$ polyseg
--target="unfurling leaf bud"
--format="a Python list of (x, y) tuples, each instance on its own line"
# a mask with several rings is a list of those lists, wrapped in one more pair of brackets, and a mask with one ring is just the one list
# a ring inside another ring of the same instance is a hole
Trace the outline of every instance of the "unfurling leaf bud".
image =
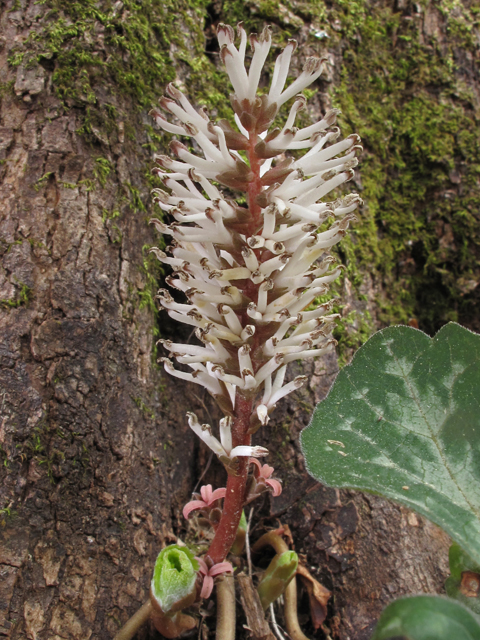
[(159, 610), (164, 614), (172, 614), (194, 603), (196, 596), (196, 581), (199, 564), (192, 553), (187, 548), (176, 545), (171, 545), (164, 549), (158, 556), (155, 564), (150, 593), (153, 606), (155, 610)]
[(265, 610), (282, 594), (289, 583), (294, 578), (298, 564), (298, 555), (293, 551), (287, 551), (281, 554), (278, 554), (273, 558), (257, 588), (261, 603)]

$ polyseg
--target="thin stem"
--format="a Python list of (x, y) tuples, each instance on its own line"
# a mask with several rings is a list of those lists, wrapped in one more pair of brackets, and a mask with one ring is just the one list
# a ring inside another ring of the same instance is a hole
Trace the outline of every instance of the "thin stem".
[(297, 609), (297, 591), (296, 578), (293, 578), (287, 586), (284, 592), (284, 614), (287, 631), (292, 640), (309, 640), (303, 633), (298, 622)]
[(269, 609), (271, 618), (271, 622), (273, 627), (274, 632), (280, 640), (285, 640), (285, 636), (282, 633), (276, 621), (276, 619), (274, 611), (274, 607), (273, 603), (271, 603)]
[[(296, 580), (294, 577), (287, 586), (284, 592), (284, 613), (287, 632), (292, 640), (308, 640), (301, 630), (298, 620), (297, 613), (297, 591)], [(280, 554), (290, 550), (285, 541), (274, 531), (270, 531), (262, 536), (252, 547), (252, 551), (258, 551), (268, 545), (272, 546), (277, 553)]]
[(256, 154), (254, 149), (259, 137), (255, 135), (251, 134), (248, 152), (251, 172), (254, 174), (255, 178), (249, 183), (247, 192), (248, 206), (256, 225), (261, 218), (261, 208), (257, 202), (257, 197), (262, 189), (260, 174), (260, 161)]
[(248, 574), (251, 579), (252, 573), (252, 563), (251, 559), (250, 538), (250, 527), (254, 509), (253, 510), (253, 506), (250, 510), (249, 515), (247, 526), (246, 537), (246, 550), (248, 569)]
[(127, 622), (119, 631), (114, 638), (114, 640), (131, 640), (135, 635), (141, 626), (147, 622), (152, 612), (152, 607), (150, 599), (127, 621)]
[[(245, 500), (245, 493), (248, 470), (248, 457), (239, 457), (237, 475), (229, 475), (227, 483), (222, 515), (213, 540), (205, 559), (208, 564), (213, 565), (224, 561), (235, 540)], [(253, 401), (238, 395), (236, 400), (235, 417), (232, 429), (232, 446), (250, 445), (251, 437), (248, 432), (252, 410)]]
[(289, 550), (288, 546), (281, 536), (275, 531), (269, 531), (260, 537), (255, 543), (252, 548), (252, 551), (256, 552), (269, 545), (273, 547), (277, 554), (281, 554)]
[(236, 622), (235, 609), (235, 596), (234, 579), (233, 575), (224, 575), (219, 580), (216, 587), (217, 601), (217, 617), (216, 640), (235, 640), (235, 626)]

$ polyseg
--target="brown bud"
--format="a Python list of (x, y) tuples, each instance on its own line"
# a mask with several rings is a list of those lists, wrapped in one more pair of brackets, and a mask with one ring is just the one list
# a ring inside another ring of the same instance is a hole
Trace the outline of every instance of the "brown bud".
[(198, 128), (191, 123), (188, 122), (183, 125), (188, 135), (189, 135), (193, 136), (198, 135), (199, 131)]
[(303, 71), (311, 75), (312, 75), (318, 71), (325, 60), (324, 58), (308, 57), (305, 62), (303, 69)]
[(254, 150), (257, 157), (263, 159), (267, 159), (275, 157), (286, 149), (272, 149), (264, 140), (260, 140), (255, 147)]
[(225, 23), (220, 23), (217, 28), (217, 36), (224, 35), (226, 39), (228, 39), (229, 43), (231, 44), (234, 42), (235, 36), (233, 28), (229, 25), (223, 24)]
[(183, 94), (175, 87), (173, 83), (169, 83), (166, 88), (167, 93), (172, 99), (176, 100), (180, 100)]

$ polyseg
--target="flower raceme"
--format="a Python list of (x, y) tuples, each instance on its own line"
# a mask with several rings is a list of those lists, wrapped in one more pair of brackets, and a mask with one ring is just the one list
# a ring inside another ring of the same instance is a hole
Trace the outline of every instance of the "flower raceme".
[[(167, 290), (160, 290), (157, 298), (172, 318), (194, 327), (200, 346), (161, 341), (172, 358), (192, 371), (177, 370), (169, 358), (162, 359), (168, 373), (203, 386), (214, 396), (226, 416), (234, 416), (237, 394), (254, 400), (250, 432), (267, 423), (277, 402), (306, 382), (302, 375), (285, 384), (287, 363), (326, 354), (335, 343), (331, 334), (335, 321), (330, 304), (311, 305), (342, 272), (328, 252), (344, 236), (361, 200), (356, 193), (328, 201), (326, 196), (352, 178), (360, 148), (357, 134), (340, 141), (335, 109), (328, 111), (319, 122), (300, 129), (294, 126), (297, 113), (305, 108), (305, 98), (299, 93), (319, 77), (323, 69), (323, 60), (309, 57), (300, 76), (285, 88), (289, 65), (297, 44), (291, 40), (276, 60), (269, 92), (258, 95), (258, 85), (271, 42), (270, 29), (249, 38), (253, 52), (248, 72), (245, 67), (247, 36), (242, 26), (238, 25), (239, 47), (234, 45), (234, 30), (222, 24), (217, 28), (221, 55), (235, 92), (231, 98), (236, 128), (227, 121), (211, 122), (204, 110), (195, 110), (184, 94), (170, 84), (159, 106), (172, 117), (172, 123), (158, 109), (151, 112), (158, 125), (168, 132), (191, 140), (192, 147), (204, 156), (194, 153), (178, 140), (172, 140), (171, 149), (177, 159), (161, 155), (155, 157), (158, 167), (154, 170), (168, 190), (154, 189), (155, 200), (173, 221), (168, 225), (158, 219), (152, 221), (161, 233), (171, 237), (165, 252), (154, 249), (159, 260), (174, 269), (166, 283), (185, 294), (187, 302), (177, 302)], [(293, 99), (284, 127), (270, 128), (281, 105)], [(231, 198), (233, 190), (245, 194), (247, 205), (241, 205)], [(306, 152), (299, 159), (288, 154), (292, 150)], [(190, 425), (197, 432), (198, 420), (189, 418)], [(218, 456), (225, 457), (217, 446)]]
[[(172, 318), (193, 327), (199, 344), (185, 344), (160, 340), (170, 357), (161, 358), (167, 373), (202, 386), (216, 399), (224, 415), (220, 421), (218, 439), (209, 425), (201, 424), (193, 413), (187, 413), (189, 426), (220, 459), (228, 471), (227, 488), (214, 491), (209, 484), (184, 507), (186, 519), (195, 510), (216, 530), (204, 560), (199, 560), (203, 580), (200, 598), (210, 595), (214, 576), (231, 568), (224, 560), (235, 542), (244, 505), (269, 489), (275, 497), (281, 493), (281, 483), (272, 477), (273, 468), (256, 460), (269, 452), (265, 448), (251, 445), (251, 435), (267, 422), (278, 401), (307, 382), (305, 375), (286, 381), (286, 369), (289, 362), (324, 355), (336, 344), (331, 334), (338, 316), (331, 313), (332, 303), (315, 304), (342, 271), (328, 251), (343, 238), (361, 200), (358, 194), (330, 197), (353, 177), (360, 146), (357, 134), (341, 140), (335, 123), (338, 110), (330, 110), (318, 122), (305, 127), (295, 127), (296, 116), (307, 106), (302, 91), (320, 77), (324, 64), (322, 59), (308, 58), (300, 75), (287, 86), (287, 74), (296, 43), (290, 40), (275, 62), (269, 90), (259, 90), (259, 82), (272, 42), (269, 28), (249, 38), (252, 54), (247, 71), (247, 34), (239, 24), (237, 47), (232, 27), (221, 25), (217, 28), (221, 57), (234, 89), (231, 101), (235, 118), (212, 123), (204, 109), (195, 110), (185, 95), (171, 83), (152, 114), (159, 127), (183, 140), (175, 139), (170, 144), (172, 156), (157, 155), (155, 172), (166, 188), (154, 190), (155, 200), (171, 222), (152, 219), (157, 229), (171, 241), (164, 251), (153, 249), (158, 259), (173, 270), (165, 280), (181, 297), (161, 288), (157, 298)], [(291, 102), (283, 127), (273, 126), (280, 108)], [(255, 468), (248, 478), (251, 463)]]

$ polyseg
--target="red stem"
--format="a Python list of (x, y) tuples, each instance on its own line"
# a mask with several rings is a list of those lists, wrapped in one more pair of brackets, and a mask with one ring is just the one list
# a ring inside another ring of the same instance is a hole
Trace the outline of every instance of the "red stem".
[(254, 221), (251, 233), (256, 233), (257, 229), (255, 227), (259, 224), (261, 213), (261, 209), (256, 200), (262, 189), (260, 174), (260, 161), (256, 154), (254, 149), (257, 142), (257, 136), (251, 135), (248, 153), (251, 172), (254, 174), (255, 178), (249, 183), (247, 195), (249, 209)]
[[(248, 472), (248, 457), (239, 457), (238, 471), (235, 476), (229, 474), (227, 484), (222, 516), (205, 559), (208, 565), (212, 565), (224, 561), (235, 540), (240, 520), (245, 499), (245, 491)], [(246, 399), (238, 394), (236, 399), (235, 418), (232, 428), (232, 446), (250, 445), (251, 437), (248, 432), (252, 410), (253, 401)]]
[[(206, 563), (210, 566), (224, 561), (235, 540), (245, 500), (245, 495), (248, 472), (248, 457), (239, 457), (237, 475), (229, 474), (227, 484), (222, 515), (213, 540), (205, 558)], [(255, 152), (255, 146), (259, 140), (255, 130), (251, 130), (248, 153), (251, 170), (255, 177), (249, 184), (247, 194), (248, 206), (253, 219), (248, 234), (255, 234), (260, 223), (261, 209), (257, 202), (257, 197), (262, 189), (260, 174), (260, 168), (261, 162)], [(233, 447), (251, 445), (251, 435), (249, 434), (250, 420), (253, 408), (253, 399), (247, 399), (237, 392), (235, 408), (235, 416), (232, 428), (232, 441)], [(255, 336), (254, 342), (255, 348), (258, 337)], [(254, 288), (256, 293), (258, 289), (257, 284)], [(247, 295), (254, 292), (247, 291)]]

